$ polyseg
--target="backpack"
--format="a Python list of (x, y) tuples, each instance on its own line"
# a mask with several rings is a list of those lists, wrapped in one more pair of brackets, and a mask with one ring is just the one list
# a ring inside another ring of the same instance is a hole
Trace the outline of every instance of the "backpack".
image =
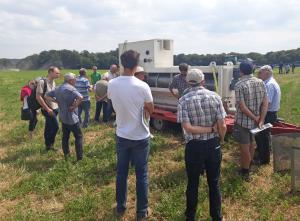
[[(39, 103), (36, 98), (36, 94), (37, 84), (32, 91), (31, 95), (29, 96), (27, 100), (29, 108), (34, 111), (40, 109), (41, 107), (40, 103)], [(44, 81), (44, 84), (42, 96), (44, 99), (45, 92), (46, 94), (47, 87), (47, 83), (45, 78), (41, 78), (39, 79)]]

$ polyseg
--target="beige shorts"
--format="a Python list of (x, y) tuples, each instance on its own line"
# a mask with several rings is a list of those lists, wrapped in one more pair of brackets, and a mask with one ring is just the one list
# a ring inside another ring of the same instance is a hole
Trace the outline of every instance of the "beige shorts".
[(254, 135), (250, 133), (250, 129), (245, 128), (235, 123), (233, 131), (233, 136), (236, 141), (241, 144), (249, 144), (253, 142), (254, 142)]

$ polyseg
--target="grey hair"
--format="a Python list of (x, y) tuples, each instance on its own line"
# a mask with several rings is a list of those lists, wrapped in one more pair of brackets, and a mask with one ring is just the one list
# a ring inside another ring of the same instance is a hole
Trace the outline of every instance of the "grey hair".
[(269, 72), (271, 74), (273, 74), (273, 70), (271, 66), (269, 65), (265, 65), (263, 66), (258, 70), (262, 71), (263, 70)]

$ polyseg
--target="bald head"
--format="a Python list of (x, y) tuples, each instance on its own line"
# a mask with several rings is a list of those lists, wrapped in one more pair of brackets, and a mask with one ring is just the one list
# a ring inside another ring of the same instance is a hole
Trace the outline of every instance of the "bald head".
[(259, 70), (258, 75), (259, 78), (263, 80), (267, 80), (269, 78), (273, 75), (273, 72), (272, 67), (268, 65), (266, 65), (262, 66)]
[(114, 74), (117, 73), (118, 69), (117, 65), (113, 64), (110, 66), (110, 72)]

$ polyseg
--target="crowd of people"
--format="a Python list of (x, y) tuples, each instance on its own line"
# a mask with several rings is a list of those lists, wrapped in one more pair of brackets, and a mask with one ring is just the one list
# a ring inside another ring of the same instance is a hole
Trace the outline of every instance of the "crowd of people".
[[(116, 153), (117, 157), (116, 192), (116, 213), (121, 216), (126, 212), (127, 190), (127, 179), (130, 162), (135, 168), (136, 178), (136, 214), (137, 220), (142, 220), (150, 216), (151, 211), (148, 204), (148, 162), (150, 146), (150, 135), (149, 125), (144, 123), (143, 120), (149, 121), (150, 117), (154, 110), (153, 99), (150, 88), (144, 80), (146, 74), (143, 68), (138, 66), (140, 53), (130, 50), (123, 53), (120, 58), (124, 70), (120, 75), (118, 65), (113, 64), (108, 72), (102, 75), (98, 72), (96, 66), (92, 67), (91, 84), (88, 78), (86, 69), (80, 69), (78, 78), (74, 73), (68, 73), (64, 75), (64, 83), (57, 88), (54, 81), (60, 76), (60, 70), (56, 67), (49, 67), (47, 78), (42, 78), (35, 81), (29, 81), (28, 85), (22, 88), (21, 95), (23, 102), (23, 109), (30, 108), (29, 98), (34, 93), (45, 120), (44, 140), (46, 150), (54, 150), (55, 138), (59, 127), (57, 118), (58, 112), (62, 127), (62, 148), (66, 161), (70, 155), (69, 142), (70, 132), (74, 135), (77, 160), (81, 160), (83, 156), (83, 137), (82, 128), (88, 127), (90, 119), (90, 92), (94, 90), (96, 103), (94, 122), (100, 122), (100, 114), (103, 109), (103, 123), (109, 122), (113, 110), (116, 115)], [(217, 93), (206, 89), (204, 75), (200, 69), (191, 68), (185, 63), (179, 65), (180, 74), (176, 75), (170, 84), (169, 89), (172, 95), (178, 99), (177, 121), (182, 125), (185, 142), (185, 163), (187, 178), (185, 217), (189, 221), (194, 221), (198, 200), (198, 194), (199, 178), (206, 172), (209, 193), (210, 215), (213, 220), (222, 220), (220, 181), (220, 170), (222, 158), (221, 148), (226, 132), (225, 116), (230, 113)], [(273, 76), (273, 68), (267, 64), (259, 69), (258, 78), (253, 75), (253, 65), (249, 62), (241, 62), (240, 67), (240, 80), (235, 86), (236, 109), (234, 130), (233, 135), (240, 147), (240, 168), (239, 173), (244, 181), (250, 181), (251, 167), (254, 163), (254, 155), (257, 150), (259, 164), (270, 164), (270, 130), (265, 130), (255, 136), (249, 132), (252, 128), (260, 127), (266, 123), (274, 123), (277, 119), (277, 115), (280, 105), (280, 88)], [(29, 120), (29, 130), (31, 134), (34, 129), (37, 121), (36, 115), (37, 110), (32, 110), (32, 114)], [(85, 116), (82, 121), (81, 115), (83, 111)]]
[[(224, 141), (224, 136), (226, 132), (226, 126), (224, 122), (226, 112), (232, 114), (226, 107), (224, 107), (220, 98), (216, 93), (209, 91), (204, 88), (204, 76), (201, 70), (193, 69), (187, 71), (183, 68), (181, 68), (180, 75), (174, 77), (169, 89), (173, 92), (174, 84), (179, 92), (174, 96), (179, 98), (178, 111), (178, 120), (182, 125), (184, 132), (186, 142), (185, 155), (185, 162), (188, 181), (186, 193), (186, 209), (185, 214), (188, 220), (195, 220), (195, 216), (198, 199), (199, 176), (202, 175), (205, 169), (209, 190), (210, 214), (212, 220), (222, 220), (221, 203), (221, 197), (219, 183), (221, 158), (221, 152), (220, 147)], [(261, 165), (270, 163), (270, 129), (264, 130), (255, 136), (249, 131), (256, 127), (260, 127), (266, 123), (274, 123), (277, 119), (277, 113), (279, 109), (281, 93), (280, 88), (273, 76), (273, 70), (271, 66), (267, 65), (263, 66), (259, 69), (258, 78), (253, 75), (253, 65), (249, 62), (242, 62), (239, 67), (240, 69), (240, 79), (235, 86), (235, 95), (236, 103), (235, 122), (233, 135), (240, 147), (240, 170), (238, 171), (242, 179), (248, 182), (251, 178), (250, 173), (251, 166), (255, 163)], [(257, 148), (257, 162), (254, 161), (254, 155)], [(182, 63), (180, 67), (184, 67), (187, 65)]]
[(296, 67), (295, 63), (289, 64), (288, 63), (286, 64), (280, 63), (278, 66), (279, 70), (279, 74), (289, 74), (289, 73), (291, 70), (293, 75), (295, 73), (295, 69)]

